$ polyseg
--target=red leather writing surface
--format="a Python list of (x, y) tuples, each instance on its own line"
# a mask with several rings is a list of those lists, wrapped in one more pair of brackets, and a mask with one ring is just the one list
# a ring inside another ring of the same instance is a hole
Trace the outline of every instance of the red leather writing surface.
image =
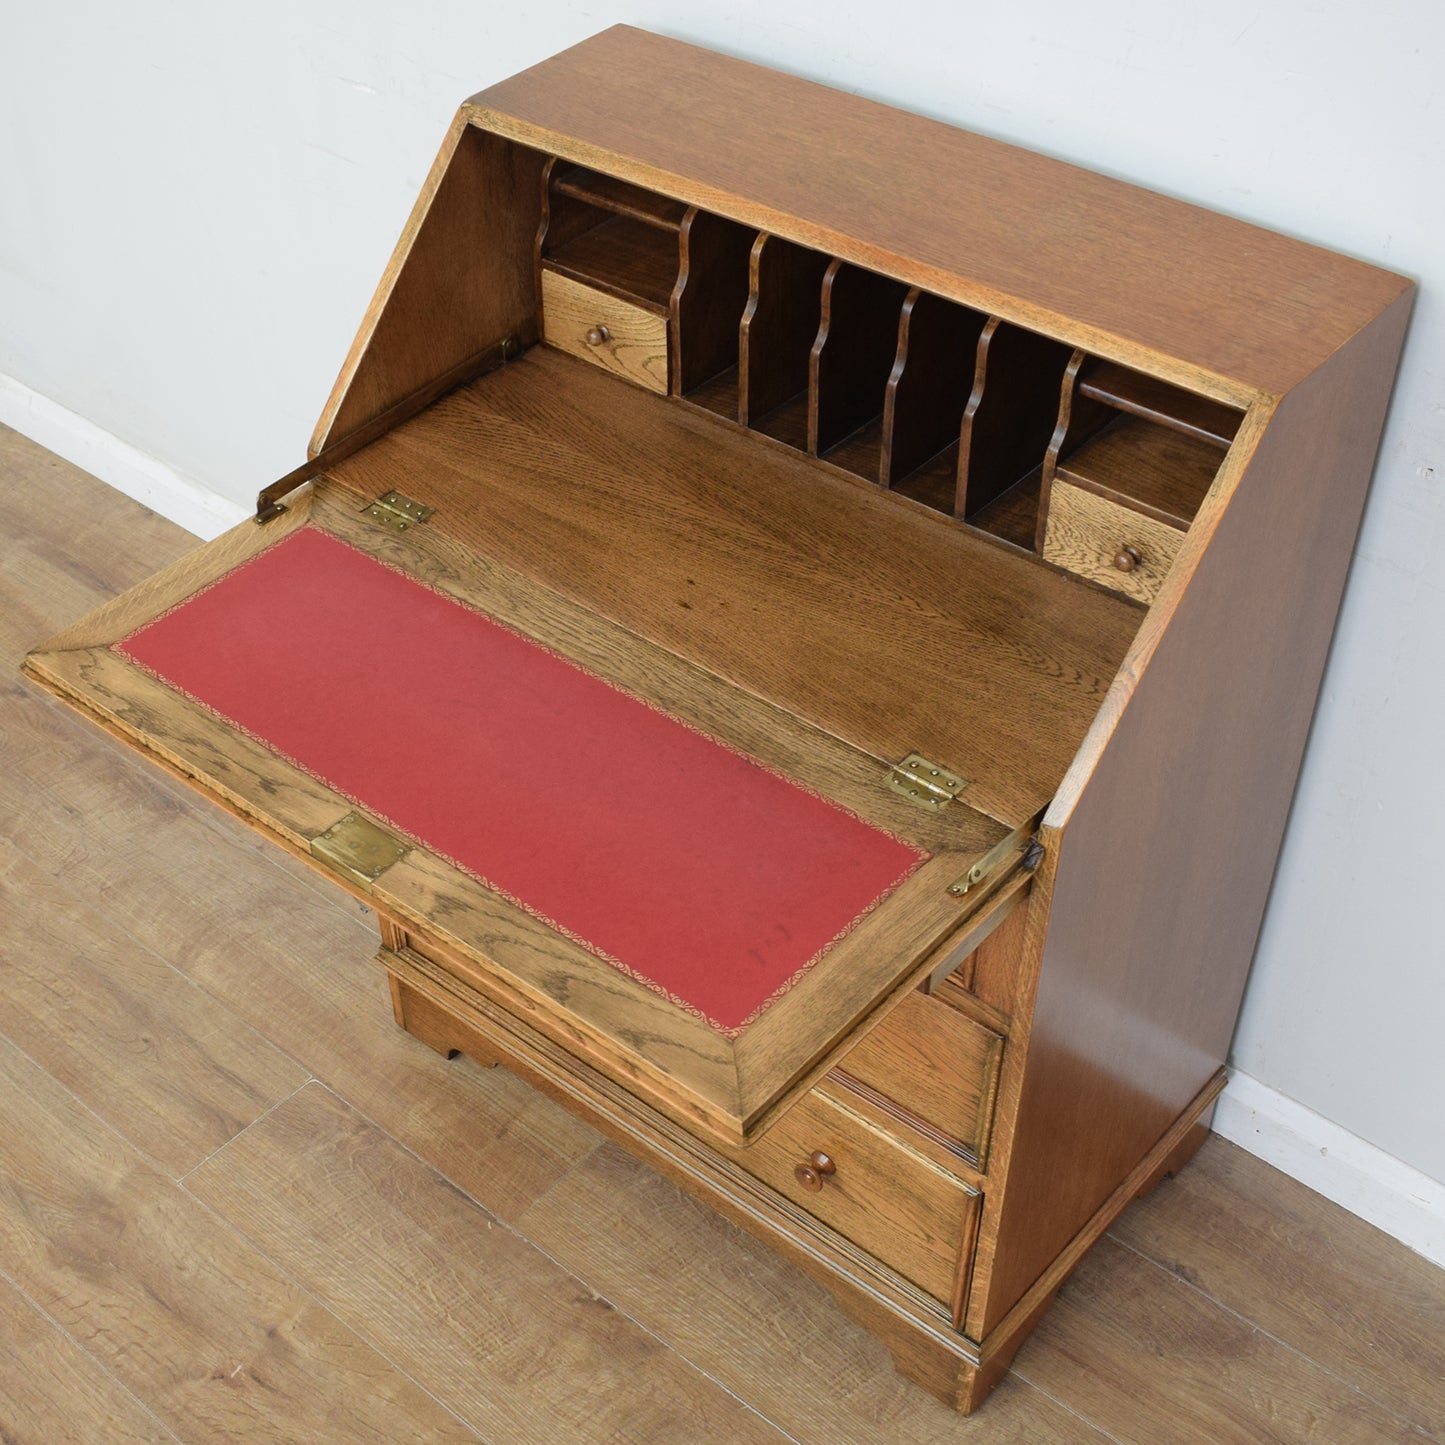
[(322, 532), (299, 530), (115, 646), (120, 652), (597, 954), (734, 1035), (928, 856), (510, 630)]

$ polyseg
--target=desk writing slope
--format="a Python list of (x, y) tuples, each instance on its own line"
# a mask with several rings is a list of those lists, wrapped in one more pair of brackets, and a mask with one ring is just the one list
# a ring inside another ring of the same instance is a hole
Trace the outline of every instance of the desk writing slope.
[(818, 1277), (913, 1380), (964, 1412), (982, 1401), (1064, 1280), (1132, 1198), (1184, 1163), (1207, 1131), (1294, 785), (1410, 306), (1411, 284), (1378, 268), (992, 140), (660, 37), (618, 26), (463, 102), (317, 425), (308, 462), (260, 492), (256, 517), (66, 630), (26, 660), (27, 675), (373, 907), (397, 1022), (426, 1045), (508, 1067)]
[[(305, 528), (115, 645), (121, 653), (566, 936), (733, 1037), (902, 883), (928, 856), (480, 614), (415, 582), (320, 530)], [(410, 687), (392, 687), (392, 647), (406, 649)]]

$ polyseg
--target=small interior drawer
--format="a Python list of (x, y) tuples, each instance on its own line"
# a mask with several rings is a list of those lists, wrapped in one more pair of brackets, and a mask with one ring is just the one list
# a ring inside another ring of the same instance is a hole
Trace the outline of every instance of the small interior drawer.
[(961, 1145), (968, 1160), (981, 1169), (986, 1158), (1003, 1043), (1001, 1036), (937, 997), (914, 991), (865, 1036), (862, 1042), (845, 1056), (833, 1074), (880, 1097), (882, 1102), (931, 1126)]
[(1060, 479), (1054, 482), (1049, 502), (1043, 558), (1141, 602), (1152, 603), (1174, 560), (1185, 534), (1178, 529)]
[(668, 349), (666, 316), (633, 304), (545, 268), (542, 273), (543, 340), (657, 394), (668, 393)]
[(793, 1107), (756, 1143), (747, 1148), (722, 1150), (737, 1164), (945, 1304), (951, 1302), (961, 1252), (972, 1234), (979, 1196), (976, 1191), (815, 1090)]

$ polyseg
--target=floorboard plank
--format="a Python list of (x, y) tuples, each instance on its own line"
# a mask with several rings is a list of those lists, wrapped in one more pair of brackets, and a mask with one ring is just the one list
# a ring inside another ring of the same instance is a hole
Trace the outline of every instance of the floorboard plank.
[(0, 986), (4, 999), (0, 1031), (176, 1179), (305, 1082), (309, 1074), (210, 996), (108, 922), (0, 837)]
[(11, 429), (0, 425), (0, 500), (8, 517), (23, 509), (25, 544), (73, 575), (89, 577), (109, 596), (127, 588), (199, 545), (195, 536)]
[(1026, 1440), (1035, 1445), (1104, 1441), (1106, 1437), (1032, 1388), (1012, 1379), (995, 1392), (982, 1412), (966, 1420), (897, 1375), (882, 1343), (844, 1318), (823, 1286), (610, 1143), (594, 1153), (526, 1212), (519, 1221), (521, 1231), (591, 1286), (755, 1404), (795, 1438), (810, 1445), (836, 1445), (841, 1442), (907, 1442), (911, 1445)]
[(1189, 1168), (1125, 1214), (1112, 1230), (1116, 1238), (1287, 1343), (1423, 1429), (1445, 1437), (1445, 1271), (1432, 1268), (1403, 1245), (1225, 1140), (1211, 1137)]
[(564, 1440), (582, 1442), (782, 1441), (777, 1430), (482, 1209), (321, 1086), (311, 1084), (195, 1172), (187, 1186), (268, 1251), (336, 1313), (370, 1338), (485, 1436), (510, 1442)]
[(0, 1439), (8, 1445), (121, 1445), (157, 1445), (178, 1440), (111, 1375), (11, 1285), (0, 1280)]
[(370, 1442), (475, 1440), (477, 1436), (142, 1157), (12, 1045), (0, 1040), (0, 1270), (182, 1439), (189, 1441)]
[(9, 766), (0, 772), (0, 832), (73, 892), (103, 908), (109, 921), (167, 962), (499, 1214), (510, 1219), (597, 1143), (596, 1133), (504, 1070), (484, 1070), (462, 1059), (448, 1065), (393, 1022), (383, 972), (372, 962), (379, 942), (373, 926), (337, 891), (325, 899), (257, 853), (242, 825), (184, 794), (178, 795), (157, 771), (46, 697), (0, 684), (0, 727), (6, 732)]
[(1400, 1445), (1410, 1439), (1426, 1440), (1395, 1414), (1137, 1254), (1106, 1238), (1094, 1247), (1015, 1359), (1014, 1373), (1077, 1409), (1125, 1445), (1372, 1445)]

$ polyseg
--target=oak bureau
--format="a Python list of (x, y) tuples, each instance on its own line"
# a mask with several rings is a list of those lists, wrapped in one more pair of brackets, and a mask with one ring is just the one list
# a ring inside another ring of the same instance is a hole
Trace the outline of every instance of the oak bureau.
[(657, 36), (618, 26), (474, 97), (458, 111), (299, 469), (262, 491), (256, 517), (50, 640), (25, 661), (29, 676), (375, 908), (398, 1023), (434, 1048), (508, 1066), (820, 1278), (913, 1380), (964, 1412), (982, 1400), (1072, 1268), (1128, 1202), (1185, 1161), (1208, 1129), (1313, 709), (1414, 289), (1400, 276), (1004, 144)]

